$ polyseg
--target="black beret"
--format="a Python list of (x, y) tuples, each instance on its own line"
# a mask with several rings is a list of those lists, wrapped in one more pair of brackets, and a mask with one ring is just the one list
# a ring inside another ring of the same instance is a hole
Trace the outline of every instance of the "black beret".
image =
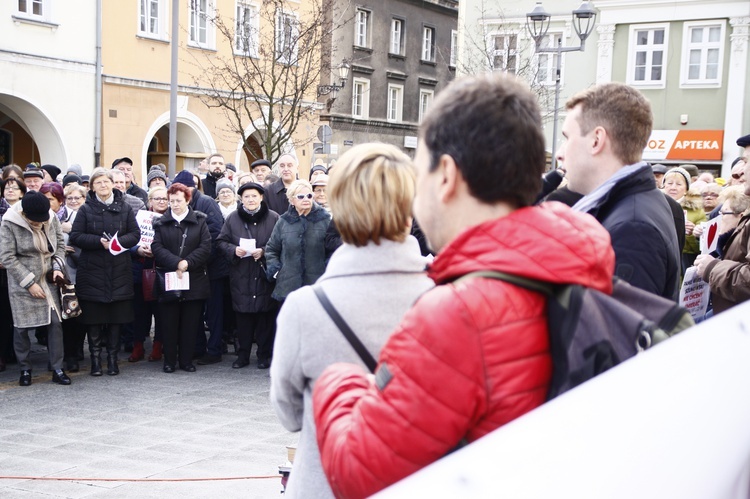
[(744, 136), (737, 139), (736, 144), (740, 147), (745, 147), (750, 146), (750, 134)]
[(248, 182), (241, 185), (238, 190), (238, 195), (241, 196), (244, 191), (250, 189), (254, 189), (260, 193), (262, 195), (266, 194), (265, 193), (265, 189), (259, 184), (254, 182)]

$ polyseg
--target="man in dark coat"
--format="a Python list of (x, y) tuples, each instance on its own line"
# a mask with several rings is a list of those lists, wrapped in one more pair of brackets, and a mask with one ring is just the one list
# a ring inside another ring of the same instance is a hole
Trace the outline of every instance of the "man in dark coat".
[(270, 209), (281, 215), (287, 212), (289, 206), (289, 202), (286, 194), (288, 188), (298, 177), (298, 163), (295, 157), (289, 154), (284, 154), (279, 159), (278, 167), (280, 179), (267, 187), (265, 199)]
[(203, 186), (203, 193), (213, 200), (217, 197), (216, 185), (219, 180), (225, 177), (226, 167), (224, 158), (221, 154), (215, 153), (208, 157), (207, 160), (209, 166), (209, 170), (205, 178), (202, 182)]
[(652, 116), (650, 104), (637, 90), (621, 83), (608, 83), (590, 88), (573, 96), (566, 104), (568, 112), (562, 132), (567, 141), (557, 152), (557, 158), (565, 167), (570, 189), (585, 195), (573, 208), (594, 215), (610, 233), (616, 258), (615, 274), (635, 286), (667, 298), (676, 300), (679, 293), (680, 267), (680, 252), (672, 214), (664, 195), (657, 190), (650, 165), (640, 160), (652, 129)]
[(133, 174), (133, 163), (131, 159), (127, 157), (115, 159), (111, 168), (120, 170), (125, 174), (127, 183), (127, 188), (125, 192), (130, 195), (140, 198), (147, 207), (148, 203), (148, 195), (146, 191), (135, 184)]
[(202, 365), (213, 364), (221, 361), (223, 352), (222, 341), (222, 333), (224, 325), (223, 316), (223, 294), (224, 282), (229, 276), (229, 267), (226, 258), (221, 254), (216, 241), (223, 227), (224, 219), (217, 203), (206, 195), (201, 194), (196, 188), (192, 173), (183, 170), (175, 178), (173, 183), (180, 183), (192, 189), (192, 196), (189, 205), (192, 209), (206, 215), (206, 220), (211, 237), (212, 245), (211, 255), (208, 266), (208, 273), (210, 280), (210, 295), (206, 303), (205, 317), (204, 318), (209, 330), (209, 337), (207, 342), (204, 335), (198, 335), (195, 352), (199, 357), (197, 364)]

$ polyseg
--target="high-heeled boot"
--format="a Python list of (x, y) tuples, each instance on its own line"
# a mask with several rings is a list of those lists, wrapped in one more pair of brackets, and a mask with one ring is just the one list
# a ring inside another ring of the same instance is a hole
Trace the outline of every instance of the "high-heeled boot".
[(142, 342), (134, 342), (132, 352), (128, 359), (128, 362), (137, 362), (144, 359), (144, 348)]
[(154, 339), (153, 343), (152, 352), (147, 359), (150, 361), (158, 361), (162, 359), (162, 342)]
[(91, 363), (90, 376), (102, 376), (101, 357), (101, 348), (102, 334), (99, 326), (91, 326), (88, 331), (88, 336), (89, 348), (91, 356)]
[(120, 347), (119, 325), (110, 325), (107, 344), (107, 374), (111, 376), (118, 375), (119, 373), (118, 358), (118, 354)]

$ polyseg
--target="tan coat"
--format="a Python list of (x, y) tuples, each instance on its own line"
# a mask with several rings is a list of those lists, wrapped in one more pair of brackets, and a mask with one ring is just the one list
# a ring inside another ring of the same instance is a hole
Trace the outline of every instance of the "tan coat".
[(719, 313), (730, 308), (735, 305), (750, 299), (750, 210), (745, 212), (736, 229), (726, 244), (723, 260), (714, 260), (708, 264), (704, 273), (704, 277), (709, 283), (712, 295), (714, 313)]

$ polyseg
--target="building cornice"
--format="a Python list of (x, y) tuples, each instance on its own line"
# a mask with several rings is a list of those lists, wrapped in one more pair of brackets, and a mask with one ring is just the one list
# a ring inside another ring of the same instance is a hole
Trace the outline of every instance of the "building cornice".
[(49, 68), (67, 70), (93, 74), (95, 71), (95, 62), (89, 62), (77, 60), (46, 56), (28, 53), (0, 49), (0, 61), (4, 61), (21, 64), (25, 64)]

